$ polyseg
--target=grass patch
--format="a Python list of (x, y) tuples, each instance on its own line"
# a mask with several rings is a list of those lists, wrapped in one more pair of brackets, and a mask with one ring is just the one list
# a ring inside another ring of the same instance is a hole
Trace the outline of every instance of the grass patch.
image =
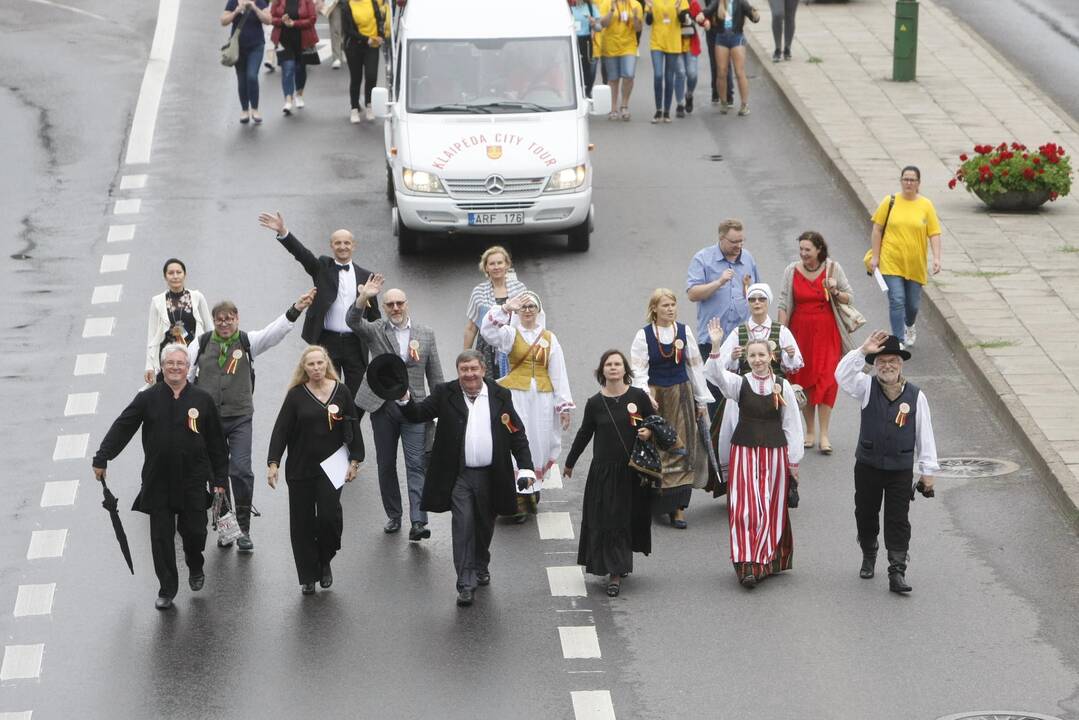
[(810, 56), (807, 61), (808, 63), (815, 64), (819, 64), (823, 62), (823, 59), (817, 56)]
[(1060, 252), (1067, 253), (1079, 253), (1079, 247), (1074, 246), (1069, 244), (1067, 244), (1058, 249)]
[(953, 271), (953, 274), (960, 277), (984, 278), (988, 279), (1010, 275), (1011, 273), (1004, 271)]
[(1000, 340), (983, 341), (966, 346), (969, 348), (977, 347), (985, 350), (1000, 349), (1017, 346), (1019, 343), (1014, 341), (999, 339)]

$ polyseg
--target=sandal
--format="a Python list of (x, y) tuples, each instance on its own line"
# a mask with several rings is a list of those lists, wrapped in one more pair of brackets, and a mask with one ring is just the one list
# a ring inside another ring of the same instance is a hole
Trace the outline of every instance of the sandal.
[(628, 110), (628, 106), (621, 106), (620, 111), (621, 119), (628, 122), (632, 118)]
[(613, 581), (608, 583), (606, 589), (606, 593), (608, 597), (617, 597), (620, 592), (620, 579), (617, 583)]
[(831, 445), (826, 443), (822, 442), (819, 448), (820, 454), (825, 455), (832, 455), (833, 449)]
[(619, 113), (615, 111), (610, 111), (607, 116), (608, 120), (615, 121), (620, 119)]
[(803, 445), (804, 449), (809, 449), (813, 447), (815, 443), (815, 437), (805, 437)]

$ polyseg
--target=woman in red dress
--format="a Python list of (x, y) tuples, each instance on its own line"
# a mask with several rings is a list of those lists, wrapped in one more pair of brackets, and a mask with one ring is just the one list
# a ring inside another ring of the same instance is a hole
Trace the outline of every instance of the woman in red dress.
[(790, 382), (802, 386), (808, 400), (802, 411), (805, 422), (804, 448), (811, 448), (815, 441), (816, 420), (819, 415), (819, 449), (822, 454), (831, 455), (832, 449), (829, 438), (829, 424), (838, 389), (834, 374), (840, 357), (854, 346), (838, 316), (834, 303), (850, 304), (853, 300), (852, 289), (842, 268), (837, 262), (828, 258), (828, 247), (822, 235), (814, 231), (805, 231), (798, 238), (800, 260), (790, 264), (786, 269), (778, 307), (778, 322), (788, 327), (796, 339), (804, 360), (803, 368), (789, 376)]

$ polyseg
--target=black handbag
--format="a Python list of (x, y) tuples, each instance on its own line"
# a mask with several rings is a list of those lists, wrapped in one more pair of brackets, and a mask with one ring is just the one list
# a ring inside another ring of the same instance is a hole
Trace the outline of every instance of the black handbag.
[(314, 47), (307, 48), (302, 51), (300, 59), (301, 64), (306, 65), (320, 65), (321, 61), (317, 46), (312, 46)]
[(799, 507), (800, 496), (798, 490), (798, 481), (791, 476), (788, 475), (788, 486), (787, 507), (793, 509), (794, 509)]

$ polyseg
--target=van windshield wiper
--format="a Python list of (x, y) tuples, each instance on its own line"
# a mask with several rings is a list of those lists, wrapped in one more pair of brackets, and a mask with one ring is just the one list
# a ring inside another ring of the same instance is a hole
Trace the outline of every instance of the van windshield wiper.
[(491, 111), (484, 106), (479, 105), (455, 103), (445, 103), (415, 111), (421, 113), (459, 112), (482, 114), (490, 114)]
[(512, 108), (536, 112), (549, 112), (553, 110), (549, 107), (532, 102), (512, 101), (496, 101), (482, 104), (476, 107), (491, 108)]

